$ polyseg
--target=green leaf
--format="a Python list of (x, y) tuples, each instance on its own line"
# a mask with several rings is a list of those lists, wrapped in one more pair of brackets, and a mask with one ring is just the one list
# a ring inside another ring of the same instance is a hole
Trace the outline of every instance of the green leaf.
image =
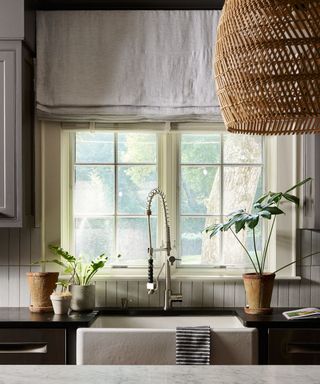
[(207, 233), (215, 229), (215, 228), (217, 224), (212, 224), (214, 225), (211, 225), (205, 228), (204, 231)]
[(280, 201), (282, 197), (282, 193), (280, 192), (278, 193), (271, 193), (271, 194), (267, 202), (268, 204), (272, 203), (276, 203), (276, 204)]
[(71, 262), (75, 262), (76, 260), (76, 258), (72, 255), (68, 253), (68, 252), (64, 250), (60, 247), (55, 245), (48, 245), (49, 248), (53, 253), (58, 255), (64, 258), (66, 261)]
[(228, 214), (227, 217), (233, 217), (233, 216), (245, 213), (245, 210), (244, 209), (240, 209), (235, 211), (234, 211)]
[(255, 205), (257, 203), (261, 203), (268, 197), (271, 192), (269, 192), (263, 195), (255, 201)]
[(258, 225), (259, 221), (259, 215), (253, 215), (251, 220), (248, 223), (248, 227), (252, 229), (254, 228)]
[(211, 238), (216, 235), (219, 231), (223, 230), (224, 226), (224, 224), (220, 224), (222, 223), (218, 224), (215, 224), (213, 227), (212, 231), (210, 235), (210, 239)]
[(270, 212), (266, 210), (261, 210), (263, 211), (258, 212), (258, 215), (262, 217), (267, 219), (271, 219), (271, 212)]
[(265, 207), (264, 210), (269, 212), (273, 215), (285, 214), (284, 213), (282, 210), (275, 206), (271, 207)]
[(235, 229), (236, 233), (237, 233), (241, 230), (245, 228), (245, 225), (246, 221), (247, 220), (244, 219), (240, 220), (236, 222), (235, 223)]
[(238, 221), (238, 217), (236, 216), (232, 217), (224, 226), (224, 229), (222, 230), (227, 231), (229, 229)]
[(293, 194), (284, 193), (283, 196), (285, 199), (291, 202), (292, 202), (298, 206), (299, 206), (299, 202), (300, 200), (297, 196), (291, 195)]

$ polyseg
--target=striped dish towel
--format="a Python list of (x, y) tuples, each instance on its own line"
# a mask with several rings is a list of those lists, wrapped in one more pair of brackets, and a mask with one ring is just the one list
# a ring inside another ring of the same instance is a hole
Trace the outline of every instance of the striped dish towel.
[(198, 326), (196, 327), (176, 327), (176, 365), (210, 365), (210, 326)]

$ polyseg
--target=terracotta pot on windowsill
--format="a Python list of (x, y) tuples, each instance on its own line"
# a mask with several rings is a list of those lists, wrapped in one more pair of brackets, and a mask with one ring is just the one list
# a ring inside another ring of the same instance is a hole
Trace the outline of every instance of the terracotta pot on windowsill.
[(243, 274), (243, 278), (246, 295), (247, 305), (244, 309), (246, 313), (251, 314), (267, 314), (272, 312), (272, 308), (270, 306), (273, 288), (275, 273), (263, 273), (262, 275), (255, 273), (247, 273)]

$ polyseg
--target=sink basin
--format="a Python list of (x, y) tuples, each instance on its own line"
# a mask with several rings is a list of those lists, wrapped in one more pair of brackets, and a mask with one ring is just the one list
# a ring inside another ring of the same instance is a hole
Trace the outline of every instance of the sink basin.
[(90, 328), (78, 328), (77, 333), (77, 364), (94, 364), (129, 365), (133, 364), (146, 365), (175, 365), (175, 330), (177, 326), (192, 326), (209, 325), (211, 329), (211, 355), (210, 360), (211, 364), (257, 364), (258, 352), (258, 338), (256, 329), (244, 327), (236, 316), (188, 316), (132, 316), (119, 315), (115, 316), (99, 316)]
[(131, 329), (134, 328), (141, 329), (139, 328), (150, 329), (170, 329), (174, 330), (178, 326), (182, 327), (185, 326), (205, 326), (209, 325), (212, 329), (230, 328), (231, 329), (243, 329), (244, 327), (236, 316), (192, 316), (187, 316), (114, 316), (99, 316), (91, 326), (93, 328), (127, 328)]

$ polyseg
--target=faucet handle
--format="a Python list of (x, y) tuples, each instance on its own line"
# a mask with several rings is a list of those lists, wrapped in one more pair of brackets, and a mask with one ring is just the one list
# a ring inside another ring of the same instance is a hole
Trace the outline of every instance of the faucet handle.
[(172, 255), (168, 257), (168, 260), (171, 265), (173, 265), (176, 260), (174, 256), (173, 257)]
[(171, 255), (168, 257), (168, 261), (169, 261), (171, 265), (173, 265), (175, 261), (181, 261), (181, 259), (179, 258), (174, 257), (176, 256)]

